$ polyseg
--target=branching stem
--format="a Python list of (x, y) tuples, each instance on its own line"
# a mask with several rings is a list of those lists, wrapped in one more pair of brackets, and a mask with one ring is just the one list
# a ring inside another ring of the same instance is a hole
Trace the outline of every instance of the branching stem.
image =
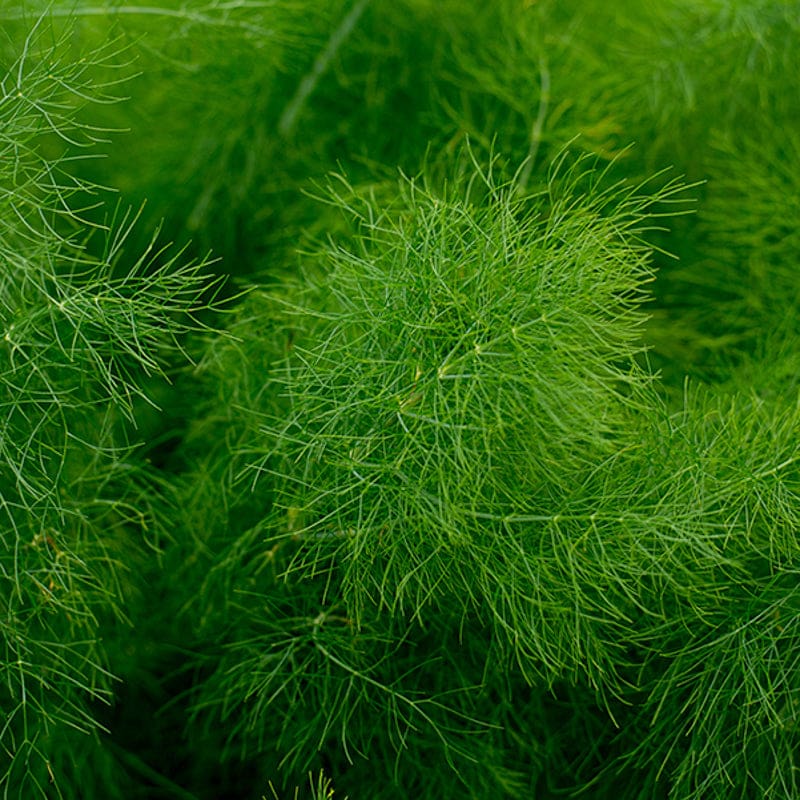
[(331, 62), (342, 45), (353, 31), (370, 0), (359, 0), (345, 17), (331, 36), (326, 45), (315, 61), (310, 72), (306, 74), (300, 83), (295, 94), (287, 105), (278, 123), (278, 130), (281, 136), (286, 137), (290, 136), (294, 130), (301, 110), (316, 87), (319, 81), (328, 69)]
[(546, 62), (543, 58), (540, 64), (540, 99), (538, 113), (531, 130), (529, 150), (519, 177), (517, 188), (518, 194), (523, 194), (527, 187), (533, 167), (535, 163), (541, 141), (544, 124), (548, 111), (550, 95), (550, 74)]

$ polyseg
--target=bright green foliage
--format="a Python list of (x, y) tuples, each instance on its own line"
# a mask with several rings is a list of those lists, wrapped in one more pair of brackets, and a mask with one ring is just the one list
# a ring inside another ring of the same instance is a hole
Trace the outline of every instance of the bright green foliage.
[[(83, 65), (64, 58), (65, 41), (41, 19), (32, 26), (14, 61), (7, 64), (0, 102), (0, 181), (2, 205), (0, 309), (2, 320), (0, 375), (2, 419), (0, 431), (0, 565), (2, 622), (2, 750), (5, 756), (0, 781), (12, 796), (49, 796), (49, 787), (71, 773), (75, 731), (86, 737), (98, 727), (92, 705), (110, 702), (113, 678), (100, 637), (101, 625), (126, 618), (126, 604), (140, 589), (137, 572), (165, 536), (162, 502), (154, 491), (161, 480), (134, 456), (121, 422), (135, 417), (135, 405), (149, 401), (147, 385), (183, 354), (180, 339), (198, 324), (192, 318), (208, 285), (202, 265), (177, 266), (178, 256), (168, 256), (155, 240), (126, 273), (116, 270), (131, 223), (126, 218), (96, 232), (103, 240), (101, 257), (93, 254), (86, 239), (93, 233), (80, 215), (92, 189), (73, 175), (66, 157), (55, 156), (64, 145), (87, 147), (98, 133), (75, 122), (75, 101), (106, 100), (106, 86), (92, 84)], [(116, 56), (100, 50), (90, 57), (95, 66)], [(75, 778), (64, 787), (64, 796), (80, 796)]]
[(785, 0), (667, 0), (661, 3), (535, 0), (174, 0), (0, 2), (0, 796), (12, 798), (552, 798), (711, 800), (800, 798), (800, 293), (797, 273), (800, 212), (800, 11)]
[[(549, 194), (517, 201), (514, 184), (496, 188), (487, 175), (475, 204), (461, 187), (450, 187), (443, 200), (408, 181), (398, 188), (396, 206), (387, 212), (368, 198), (333, 196), (357, 222), (356, 249), (333, 245), (320, 255), (331, 263), (319, 285), (311, 280), (305, 300), (287, 304), (284, 326), (292, 337), (290, 357), (272, 370), (272, 391), (287, 403), (262, 425), (265, 440), (251, 439), (256, 469), (272, 478), (277, 529), (270, 539), (280, 548), (284, 540), (308, 541), (291, 569), (312, 574), (335, 551), (344, 561), (342, 579), (347, 612), (357, 627), (372, 607), (410, 615), (424, 623), (445, 609), (460, 617), (478, 609), (500, 623), (499, 638), (510, 636), (516, 651), (547, 677), (580, 667), (594, 673), (592, 632), (550, 649), (559, 636), (540, 636), (538, 617), (551, 608), (557, 621), (571, 604), (575, 570), (594, 568), (565, 563), (557, 510), (565, 494), (600, 463), (635, 445), (629, 417), (640, 404), (649, 379), (635, 362), (641, 316), (636, 309), (648, 274), (644, 253), (635, 238), (648, 201), (628, 189), (599, 192), (581, 182), (577, 168), (572, 175), (552, 177)], [(532, 554), (552, 572), (553, 581), (542, 581), (529, 572)], [(552, 524), (552, 550), (542, 542), (542, 525)], [(559, 573), (565, 592), (555, 591)]]

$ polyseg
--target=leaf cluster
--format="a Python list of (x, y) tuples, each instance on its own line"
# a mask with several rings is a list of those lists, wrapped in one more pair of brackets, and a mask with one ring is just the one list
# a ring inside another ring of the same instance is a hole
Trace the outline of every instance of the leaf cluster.
[(0, 788), (7, 797), (380, 797), (788, 798), (798, 796), (800, 483), (796, 273), (798, 12), (784, 0), (672, 0), (656, 5), (622, 1), (244, 0), (0, 2), (0, 628)]
[[(183, 264), (180, 253), (170, 254), (154, 239), (126, 274), (118, 266), (134, 219), (129, 214), (96, 229), (84, 219), (94, 187), (71, 172), (73, 149), (91, 147), (101, 131), (80, 122), (77, 109), (87, 102), (108, 102), (115, 75), (97, 84), (90, 73), (120, 58), (112, 44), (76, 62), (67, 56), (68, 37), (41, 17), (32, 24), (13, 59), (4, 64), (0, 103), (0, 187), (3, 223), (0, 232), (0, 410), (0, 585), (3, 637), (0, 745), (4, 756), (0, 778), (7, 796), (46, 796), (72, 769), (69, 765), (76, 732), (95, 736), (98, 724), (94, 706), (110, 702), (113, 680), (101, 634), (103, 625), (126, 620), (128, 603), (141, 591), (135, 571), (165, 534), (164, 509), (156, 494), (160, 481), (135, 454), (124, 420), (133, 420), (137, 404), (149, 402), (148, 382), (166, 378), (169, 366), (184, 356), (180, 339), (200, 325), (195, 316), (209, 287), (203, 264)], [(92, 236), (103, 239), (98, 256), (88, 244)]]

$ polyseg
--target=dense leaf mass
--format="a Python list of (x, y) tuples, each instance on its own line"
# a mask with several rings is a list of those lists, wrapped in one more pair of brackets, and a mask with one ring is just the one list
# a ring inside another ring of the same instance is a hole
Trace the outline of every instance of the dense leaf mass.
[(120, 2), (0, 0), (0, 792), (4, 798), (249, 798), (589, 798), (691, 800), (800, 798), (800, 283), (797, 276), (800, 212), (800, 10), (787, 0), (567, 0), (331, 0), (169, 0)]

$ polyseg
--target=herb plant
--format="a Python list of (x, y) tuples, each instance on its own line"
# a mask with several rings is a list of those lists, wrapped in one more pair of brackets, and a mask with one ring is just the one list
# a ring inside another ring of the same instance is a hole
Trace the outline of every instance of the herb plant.
[(800, 12), (784, 0), (669, 0), (665, 3), (408, 0), (161, 0), (157, 3), (0, 2), (0, 787), (7, 798), (556, 798), (800, 798), (800, 440), (798, 292)]

